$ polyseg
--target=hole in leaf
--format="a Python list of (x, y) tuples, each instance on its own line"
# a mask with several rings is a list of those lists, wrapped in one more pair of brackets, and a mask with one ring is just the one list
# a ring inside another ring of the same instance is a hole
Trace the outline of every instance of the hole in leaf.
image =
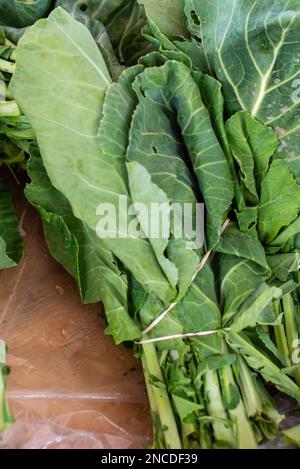
[(88, 6), (84, 3), (82, 3), (79, 8), (80, 8), (81, 11), (84, 12), (87, 10)]
[(153, 145), (152, 149), (155, 154), (158, 154), (158, 149), (154, 146)]
[(205, 19), (202, 17), (198, 15), (197, 14), (195, 10), (191, 10), (190, 15), (191, 18), (195, 25), (199, 26), (200, 24), (205, 22)]
[(196, 10), (192, 10), (190, 13), (191, 18), (195, 24), (199, 26), (200, 25), (200, 21), (195, 11)]

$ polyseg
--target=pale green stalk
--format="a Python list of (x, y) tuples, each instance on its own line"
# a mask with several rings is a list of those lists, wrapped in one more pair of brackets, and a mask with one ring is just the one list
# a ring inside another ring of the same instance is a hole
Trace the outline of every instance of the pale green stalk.
[[(293, 355), (295, 352), (297, 346), (298, 348), (298, 341), (299, 339), (297, 326), (295, 318), (295, 311), (293, 299), (291, 295), (287, 294), (282, 299), (284, 314), (284, 318), (286, 333), (287, 341), (290, 354), (290, 361), (293, 366), (299, 364), (293, 362)], [(294, 373), (295, 379), (300, 388), (300, 369), (296, 369)]]
[(178, 431), (173, 409), (169, 397), (164, 380), (164, 379), (158, 360), (156, 350), (154, 345), (150, 343), (151, 344), (143, 344), (143, 359), (148, 371), (150, 377), (154, 377), (160, 382), (157, 384), (151, 383), (152, 388), (151, 399), (153, 399), (155, 403), (155, 407), (159, 416), (162, 427), (164, 430), (164, 437), (166, 444), (166, 448), (171, 449), (181, 449), (182, 445)]

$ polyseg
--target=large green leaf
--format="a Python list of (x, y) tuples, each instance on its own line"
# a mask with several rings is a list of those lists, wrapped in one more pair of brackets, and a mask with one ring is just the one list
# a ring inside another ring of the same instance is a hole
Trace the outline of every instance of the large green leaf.
[(197, 178), (198, 184), (204, 200), (207, 214), (206, 232), (210, 247), (214, 245), (219, 239), (221, 227), (227, 215), (233, 195), (232, 181), (228, 164), (225, 156), (213, 130), (208, 112), (203, 103), (199, 89), (191, 74), (190, 69), (180, 62), (169, 61), (160, 68), (148, 68), (136, 78), (140, 91), (145, 97), (158, 103), (164, 108), (166, 113), (172, 113), (174, 116), (189, 156), (193, 171)]
[[(87, 2), (83, 4), (82, 1), (66, 0), (58, 0), (55, 5), (60, 5), (67, 11), (77, 20), (83, 23), (90, 31), (102, 54), (108, 68), (113, 79), (117, 79), (123, 68), (118, 61), (106, 29), (103, 23), (96, 18), (94, 18)], [(100, 5), (97, 1), (97, 5), (95, 2), (95, 7)], [(110, 5), (113, 3), (109, 1)]]
[(261, 191), (261, 196), (259, 208), (259, 212), (258, 227), (260, 238), (267, 243), (271, 243), (278, 234), (280, 229), (287, 226), (296, 219), (300, 208), (300, 186), (298, 186), (295, 179), (290, 171), (286, 162), (282, 160), (274, 160), (268, 173), (262, 184)]
[(216, 246), (215, 250), (222, 253), (227, 254), (233, 255), (242, 259), (243, 258), (255, 262), (260, 266), (264, 268), (268, 272), (269, 268), (267, 262), (264, 249), (262, 245), (258, 239), (254, 237), (247, 233), (241, 232), (235, 224), (231, 223), (227, 228), (221, 238), (218, 245)]
[(184, 0), (138, 0), (138, 2), (144, 5), (148, 19), (155, 23), (161, 32), (167, 36), (171, 37), (178, 36), (188, 37), (188, 32), (186, 26), (186, 19), (184, 13)]
[(288, 160), (292, 170), (297, 177), (300, 175), (299, 152), (298, 146), (300, 128), (299, 123), (300, 104), (299, 95), (300, 62), (298, 58), (300, 51), (299, 31), (300, 23), (300, 8), (298, 0), (259, 1), (255, 0), (187, 0), (185, 9), (191, 33), (201, 40), (202, 50), (201, 54), (205, 60), (207, 70), (214, 74), (223, 83), (227, 110), (231, 114), (240, 109), (246, 109), (261, 122), (272, 125), (277, 132), (281, 142), (277, 155)]
[(221, 255), (219, 261), (219, 269), (221, 298), (224, 305), (223, 325), (225, 324), (238, 312), (240, 307), (244, 301), (266, 281), (269, 275), (265, 268), (263, 269), (257, 264), (245, 259), (230, 255)]
[(23, 249), (23, 244), (18, 227), (18, 221), (14, 209), (10, 190), (6, 183), (0, 179), (0, 269), (5, 268), (13, 267), (17, 265), (22, 257)]
[(165, 111), (164, 107), (149, 98), (142, 96), (138, 89), (139, 100), (139, 104), (134, 112), (129, 137), (129, 143), (127, 151), (127, 158), (131, 161), (137, 161), (146, 167), (151, 176), (153, 181), (167, 194), (169, 200), (173, 203), (177, 202), (182, 204), (188, 203), (194, 206), (197, 200), (194, 190), (194, 184), (185, 161), (187, 157), (184, 143), (174, 125), (174, 121), (170, 117)]
[[(191, 282), (193, 276), (200, 261), (193, 247), (202, 247), (195, 244), (195, 239), (191, 239), (188, 232), (184, 230), (183, 219), (190, 222), (194, 228), (195, 214), (202, 215), (197, 211), (196, 204), (197, 200), (194, 191), (194, 183), (185, 161), (186, 152), (184, 144), (174, 126), (173, 120), (165, 112), (163, 107), (158, 103), (144, 97), (138, 92), (140, 102), (134, 113), (129, 136), (129, 143), (127, 151), (127, 159), (140, 162), (146, 168), (151, 176), (151, 180), (161, 188), (167, 196), (168, 200), (179, 207), (180, 213), (175, 210), (171, 213), (171, 228), (172, 234), (181, 227), (183, 232), (171, 239), (168, 245), (168, 258), (175, 264), (179, 271), (178, 288), (180, 297), (184, 295)], [(197, 229), (201, 238), (201, 229), (198, 217), (198, 224)], [(185, 211), (185, 204), (189, 204), (190, 212)]]
[(226, 123), (226, 130), (231, 150), (240, 170), (241, 179), (243, 183), (254, 203), (257, 203), (260, 192), (262, 182), (266, 176), (269, 166), (270, 159), (278, 147), (278, 142), (276, 134), (272, 129), (262, 124), (255, 119), (247, 112), (241, 111), (232, 116)]
[[(160, 268), (150, 244), (146, 239), (125, 234), (122, 227), (116, 227), (119, 216), (127, 214), (127, 207), (119, 207), (120, 195), (130, 204), (124, 173), (126, 148), (121, 141), (112, 142), (112, 147), (117, 150), (113, 157), (101, 151), (100, 146), (102, 131), (108, 124), (109, 114), (103, 107), (104, 97), (110, 84), (110, 78), (104, 61), (96, 45), (87, 29), (75, 20), (61, 8), (56, 8), (47, 19), (39, 21), (27, 31), (19, 43), (17, 53), (17, 69), (12, 81), (12, 90), (29, 119), (34, 129), (46, 169), (53, 185), (67, 197), (76, 216), (99, 234), (99, 204), (109, 204), (111, 210), (108, 214), (108, 234), (99, 242), (105, 244), (133, 272), (136, 279), (153, 291), (168, 304), (175, 294)], [(99, 126), (103, 110), (104, 112), (100, 130)], [(103, 238), (103, 232), (100, 228), (100, 234)]]

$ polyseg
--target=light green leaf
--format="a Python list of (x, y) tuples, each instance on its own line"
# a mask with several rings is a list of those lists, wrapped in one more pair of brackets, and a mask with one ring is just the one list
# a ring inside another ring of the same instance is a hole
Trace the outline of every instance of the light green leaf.
[(298, 234), (300, 233), (300, 217), (298, 217), (295, 221), (291, 223), (288, 227), (281, 231), (277, 237), (270, 243), (270, 245), (276, 247), (278, 246), (280, 248), (292, 238)]
[[(93, 16), (93, 11), (90, 5), (95, 3), (95, 8), (99, 6), (99, 1), (86, 1), (84, 4), (86, 8), (83, 12), (82, 6), (83, 4), (81, 0), (77, 1), (71, 0), (58, 0), (56, 3), (57, 6), (61, 6), (73, 16), (77, 20), (84, 24), (90, 31), (102, 54), (113, 80), (116, 80), (122, 71), (124, 67), (120, 65), (114, 52), (112, 44), (104, 24)], [(112, 6), (112, 2), (108, 3)], [(105, 7), (105, 4), (101, 5)]]
[(195, 251), (193, 251), (189, 244), (186, 240), (182, 239), (175, 239), (173, 236), (169, 241), (167, 248), (167, 254), (170, 261), (177, 267), (178, 271), (178, 295), (176, 301), (180, 301), (185, 295), (192, 282), (195, 273), (200, 263), (200, 259)]
[(295, 252), (296, 253), (276, 254), (267, 256), (267, 260), (270, 267), (274, 275), (280, 280), (284, 282), (288, 280), (288, 275), (292, 272), (296, 272), (299, 270), (300, 260), (300, 252)]
[(207, 215), (206, 233), (211, 248), (219, 239), (221, 227), (227, 215), (233, 195), (232, 181), (227, 161), (213, 130), (208, 112), (203, 103), (199, 89), (191, 74), (190, 70), (183, 64), (178, 62), (168, 61), (163, 67), (147, 69), (137, 77), (137, 83), (144, 96), (158, 103), (167, 111), (175, 114), (189, 158), (205, 203)]
[[(110, 125), (110, 114), (107, 108), (103, 109), (104, 97), (110, 83), (110, 78), (103, 59), (88, 30), (59, 7), (51, 13), (49, 19), (38, 22), (26, 32), (18, 46), (17, 53), (17, 70), (12, 81), (12, 90), (33, 126), (47, 172), (53, 185), (66, 196), (70, 203), (75, 216), (88, 225), (91, 230), (98, 232), (99, 222), (98, 210), (99, 204), (107, 204), (115, 209), (117, 213), (109, 212), (109, 234), (114, 237), (98, 240), (110, 250), (133, 272), (136, 279), (158, 294), (168, 305), (175, 294), (161, 270), (157, 262), (151, 246), (147, 240), (130, 236), (123, 239), (124, 233), (115, 229), (114, 223), (118, 220), (119, 208), (121, 216), (127, 212), (127, 208), (119, 207), (120, 196), (124, 196), (129, 206), (128, 191), (124, 179), (126, 147), (123, 147), (123, 140), (112, 142), (112, 148), (118, 148), (114, 158), (100, 150), (102, 130)], [(104, 112), (100, 130), (99, 127), (102, 110)], [(54, 50), (59, 51), (59, 55), (53, 54)], [(119, 122), (120, 129), (122, 133), (122, 122)], [(112, 84), (113, 100), (115, 90)]]
[(0, 269), (12, 267), (16, 266), (19, 262), (23, 253), (23, 242), (20, 236), (18, 225), (18, 221), (14, 209), (12, 201), (12, 196), (9, 188), (6, 183), (0, 179)]
[(240, 307), (247, 297), (259, 288), (268, 278), (269, 274), (257, 264), (245, 259), (229, 255), (221, 255), (219, 261), (220, 286), (222, 302), (224, 305), (224, 311), (222, 323), (224, 326), (238, 312)]
[[(168, 245), (168, 257), (175, 264), (179, 271), (179, 295), (183, 296), (190, 284), (195, 271), (200, 261), (198, 255), (193, 250), (195, 239), (191, 239), (182, 221), (189, 222), (191, 227), (197, 227), (195, 232), (200, 239), (203, 229), (199, 211), (195, 208), (197, 201), (194, 190), (195, 186), (183, 157), (186, 152), (184, 145), (175, 131), (172, 119), (166, 113), (162, 105), (142, 96), (138, 88), (139, 104), (134, 113), (131, 125), (127, 155), (128, 160), (138, 162), (146, 168), (151, 176), (152, 181), (165, 192), (171, 204), (176, 204), (179, 210), (172, 210), (171, 217), (171, 230), (173, 234), (177, 232), (176, 237), (172, 236)], [(199, 239), (196, 248), (200, 249), (203, 240)], [(185, 210), (185, 204), (189, 204), (190, 211)]]
[(195, 379), (196, 379), (202, 375), (207, 369), (213, 370), (217, 370), (222, 368), (226, 366), (231, 366), (236, 360), (236, 355), (231, 353), (225, 353), (227, 354), (219, 355), (213, 355), (209, 356), (202, 362), (198, 365), (197, 370), (197, 374)]
[(257, 203), (260, 192), (261, 185), (266, 176), (269, 166), (270, 159), (278, 147), (278, 140), (275, 132), (270, 128), (262, 124), (256, 120), (247, 112), (241, 111), (232, 116), (226, 123), (226, 130), (232, 153), (239, 167), (242, 181), (245, 186), (253, 198)]
[(259, 208), (258, 229), (260, 238), (267, 243), (271, 243), (278, 234), (280, 229), (287, 226), (296, 219), (300, 208), (300, 186), (298, 186), (292, 174), (289, 170), (286, 162), (282, 160), (275, 160), (271, 165), (268, 173), (261, 186), (261, 195)]
[(230, 330), (235, 332), (239, 332), (249, 327), (253, 327), (260, 321), (260, 317), (263, 312), (268, 305), (275, 299), (281, 296), (282, 293), (281, 290), (275, 287), (269, 287), (266, 285), (262, 285), (255, 294), (254, 298), (250, 305), (245, 306), (242, 305), (241, 309), (238, 313), (234, 318), (230, 326)]
[[(176, 288), (178, 280), (178, 271), (174, 264), (164, 255), (170, 235), (170, 221), (169, 217), (170, 211), (170, 206), (169, 201), (165, 193), (155, 184), (151, 181), (151, 177), (147, 170), (142, 165), (137, 162), (132, 162), (127, 164), (128, 175), (129, 179), (129, 186), (132, 200), (134, 204), (141, 204), (147, 211), (137, 209), (137, 217), (140, 223), (142, 229), (148, 238), (153, 248), (159, 263), (161, 267), (173, 288)], [(166, 213), (161, 212), (158, 217), (152, 214), (153, 204), (162, 204), (162, 208)]]
[(241, 205), (239, 208), (241, 211), (236, 210), (236, 215), (240, 229), (244, 232), (247, 232), (252, 235), (256, 237), (257, 237), (257, 230), (256, 230), (258, 214), (258, 207), (257, 205), (253, 206), (247, 206)]
[(186, 19), (184, 13), (184, 0), (138, 0), (138, 3), (144, 5), (148, 19), (155, 23), (161, 32), (162, 33), (169, 37), (179, 36), (188, 37), (188, 32), (186, 26)]
[(176, 306), (175, 311), (183, 327), (186, 332), (197, 332), (205, 330), (214, 330), (220, 328), (220, 313), (214, 288), (213, 277), (213, 273), (210, 267), (207, 264), (198, 274), (194, 282), (191, 286), (188, 292), (180, 303)]
[(184, 143), (179, 137), (174, 128), (173, 121), (165, 111), (163, 106), (149, 98), (145, 98), (139, 95), (140, 90), (138, 87), (137, 92), (139, 96), (139, 103), (133, 115), (129, 136), (129, 143), (127, 151), (127, 157), (129, 161), (136, 161), (143, 165), (151, 175), (152, 180), (156, 184), (166, 193), (168, 198), (171, 203), (177, 202), (181, 204), (188, 203), (192, 205), (194, 211), (197, 200), (194, 190), (195, 186), (187, 167), (184, 156), (187, 158)]
[(214, 250), (221, 253), (233, 255), (237, 257), (247, 259), (256, 263), (260, 266), (264, 268), (268, 273), (269, 268), (263, 247), (258, 239), (254, 237), (247, 233), (241, 232), (235, 224), (231, 223), (227, 228), (223, 234), (218, 244)]
[(174, 404), (176, 408), (178, 414), (181, 421), (184, 422), (188, 421), (188, 419), (196, 414), (201, 410), (203, 409), (203, 405), (202, 404), (198, 404), (189, 400), (183, 398), (174, 394), (172, 396)]

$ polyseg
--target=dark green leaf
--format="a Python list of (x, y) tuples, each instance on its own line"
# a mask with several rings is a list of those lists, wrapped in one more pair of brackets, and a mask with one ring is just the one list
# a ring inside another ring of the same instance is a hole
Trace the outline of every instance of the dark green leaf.
[(9, 188), (5, 182), (0, 179), (0, 269), (17, 266), (23, 254), (23, 242), (20, 236), (18, 226), (18, 221), (14, 209), (12, 201), (12, 196)]
[(6, 26), (10, 26), (20, 28), (31, 25), (37, 20), (42, 17), (46, 16), (50, 9), (53, 4), (53, 0), (33, 0), (29, 2), (28, 1), (10, 0), (0, 0), (0, 24)]

